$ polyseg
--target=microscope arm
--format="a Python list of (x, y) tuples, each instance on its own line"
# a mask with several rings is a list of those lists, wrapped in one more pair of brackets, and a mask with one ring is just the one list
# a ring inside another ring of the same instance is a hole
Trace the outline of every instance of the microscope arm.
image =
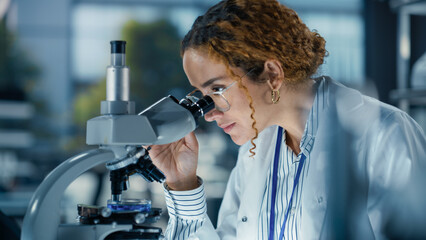
[(37, 189), (32, 198), (28, 207), (23, 223), (21, 238), (23, 240), (33, 239), (34, 240), (53, 240), (57, 239), (57, 233), (60, 222), (60, 203), (63, 195), (67, 187), (80, 175), (90, 169), (100, 164), (103, 164), (114, 159), (114, 153), (109, 150), (98, 149), (85, 152), (70, 158), (57, 167), (48, 175)]

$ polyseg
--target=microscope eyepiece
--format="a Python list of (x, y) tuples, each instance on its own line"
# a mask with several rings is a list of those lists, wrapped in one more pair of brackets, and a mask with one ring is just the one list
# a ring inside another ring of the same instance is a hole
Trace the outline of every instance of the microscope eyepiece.
[(111, 53), (125, 54), (125, 51), (126, 41), (122, 41), (116, 40), (117, 41), (112, 41), (110, 42), (111, 46)]
[(203, 116), (215, 107), (213, 99), (209, 96), (206, 96), (199, 98), (192, 96), (187, 96), (180, 101), (179, 104), (189, 110), (195, 118), (201, 117)]

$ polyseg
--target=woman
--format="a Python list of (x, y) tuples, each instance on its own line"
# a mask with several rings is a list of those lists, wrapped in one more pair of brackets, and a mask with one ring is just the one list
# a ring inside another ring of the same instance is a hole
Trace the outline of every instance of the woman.
[[(166, 234), (167, 239), (270, 239), (295, 238), (310, 239), (330, 236), (329, 228), (325, 227), (326, 217), (332, 212), (328, 203), (331, 194), (326, 186), (330, 183), (326, 179), (340, 162), (354, 169), (357, 186), (364, 186), (355, 196), (363, 204), (355, 204), (357, 229), (368, 237), (383, 238), (382, 228), (385, 223), (382, 217), (386, 193), (408, 181), (413, 162), (424, 159), (426, 142), (423, 131), (409, 116), (397, 109), (362, 95), (356, 91), (345, 87), (326, 77), (312, 78), (326, 55), (325, 41), (319, 34), (308, 29), (294, 11), (272, 0), (227, 0), (218, 3), (197, 19), (182, 43), (183, 67), (191, 85), (203, 93), (213, 97), (216, 108), (205, 115), (206, 121), (214, 121), (229, 135), (235, 143), (241, 146), (236, 167), (232, 171), (220, 210), (217, 229), (214, 229), (206, 214), (206, 206), (202, 180), (196, 174), (198, 155), (198, 143), (193, 133), (172, 144), (153, 146), (150, 154), (156, 166), (164, 172), (167, 178), (165, 190), (170, 219)], [(334, 139), (342, 140), (336, 132), (349, 131), (344, 140), (350, 140), (344, 159), (336, 159), (329, 153), (337, 153), (333, 147)], [(417, 147), (409, 145), (415, 141)]]

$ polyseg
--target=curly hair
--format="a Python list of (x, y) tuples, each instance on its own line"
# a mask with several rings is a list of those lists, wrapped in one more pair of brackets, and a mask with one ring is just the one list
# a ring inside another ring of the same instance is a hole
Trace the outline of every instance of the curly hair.
[(228, 74), (239, 82), (239, 87), (243, 89), (247, 97), (252, 112), (251, 117), (253, 121), (252, 127), (256, 135), (250, 140), (253, 146), (250, 150), (253, 157), (256, 146), (253, 141), (259, 136), (254, 117), (255, 110), (253, 106), (253, 101), (247, 89), (242, 83), (240, 78), (229, 67), (240, 68), (246, 72), (250, 72), (247, 76), (254, 82), (265, 82), (258, 77), (264, 70), (264, 63), (268, 60), (275, 59), (281, 63), (285, 76), (284, 83), (289, 86), (294, 86), (309, 79), (323, 62), (327, 52), (325, 48), (325, 40), (315, 31), (311, 31), (301, 20), (295, 11), (281, 4), (275, 0), (224, 0), (213, 6), (203, 15), (198, 17), (191, 28), (182, 41), (181, 50), (181, 56), (189, 48), (206, 51), (211, 58), (226, 65)]

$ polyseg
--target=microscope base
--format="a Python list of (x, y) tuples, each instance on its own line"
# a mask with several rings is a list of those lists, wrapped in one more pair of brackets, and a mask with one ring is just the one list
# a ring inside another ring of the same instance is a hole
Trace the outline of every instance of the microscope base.
[(63, 224), (59, 225), (58, 232), (58, 240), (73, 240), (77, 239), (82, 240), (108, 240), (125, 239), (146, 240), (159, 239), (163, 239), (161, 234), (162, 232), (161, 228), (153, 227), (138, 227), (134, 228), (131, 224), (116, 224), (98, 224), (94, 225), (72, 224)]

